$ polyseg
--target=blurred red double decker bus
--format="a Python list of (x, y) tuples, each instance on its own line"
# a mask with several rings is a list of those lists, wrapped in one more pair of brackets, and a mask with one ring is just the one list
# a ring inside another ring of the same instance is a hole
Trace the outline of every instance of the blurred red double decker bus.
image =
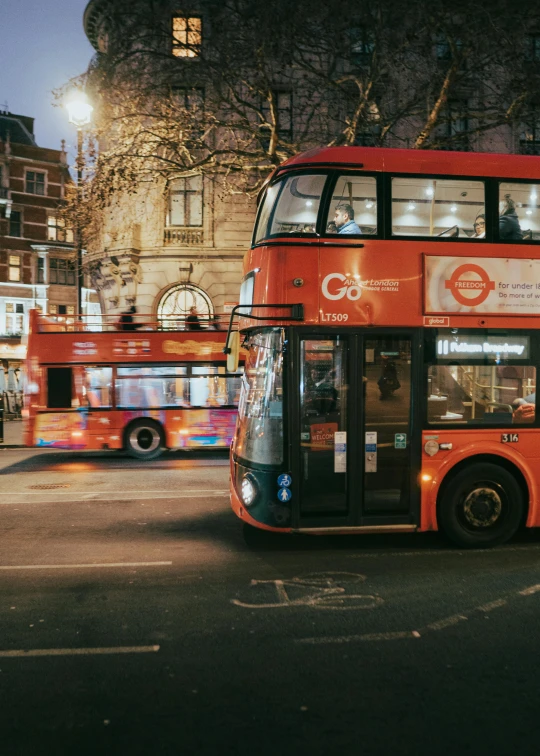
[(245, 523), (270, 530), (318, 533), (430, 531), (440, 529), (461, 546), (490, 546), (509, 539), (521, 524), (540, 526), (539, 487), (540, 432), (535, 407), (539, 349), (540, 281), (540, 160), (535, 157), (348, 147), (314, 149), (277, 167), (262, 191), (251, 250), (246, 257), (238, 317), (247, 354), (237, 429), (231, 452), (232, 508)]
[(234, 430), (240, 386), (240, 371), (228, 373), (223, 352), (226, 332), (215, 330), (216, 318), (209, 323), (198, 323), (199, 330), (186, 330), (185, 318), (175, 318), (168, 323), (133, 315), (134, 323), (122, 324), (106, 317), (73, 318), (40, 316), (37, 311), (31, 311), (26, 364), (27, 377), (24, 416), (24, 445), (53, 448), (97, 450), (102, 449), (124, 449), (133, 457), (146, 460), (156, 458), (166, 449), (190, 449), (206, 447), (229, 447)]

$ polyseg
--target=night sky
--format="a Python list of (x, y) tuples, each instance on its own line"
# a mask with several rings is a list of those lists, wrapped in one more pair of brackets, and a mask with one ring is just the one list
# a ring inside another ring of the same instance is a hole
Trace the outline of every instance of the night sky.
[(52, 90), (60, 86), (74, 76), (85, 70), (94, 52), (83, 31), (82, 22), (84, 10), (89, 0), (0, 0), (0, 108), (7, 102), (10, 112), (35, 117), (35, 138), (39, 146), (60, 149), (60, 139), (65, 138), (69, 148), (76, 142), (75, 128), (68, 122), (65, 110), (53, 106)]

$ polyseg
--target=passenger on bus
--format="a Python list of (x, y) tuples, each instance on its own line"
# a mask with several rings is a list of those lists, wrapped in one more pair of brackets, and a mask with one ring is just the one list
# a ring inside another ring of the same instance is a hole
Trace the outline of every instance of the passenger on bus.
[(348, 204), (339, 204), (335, 210), (334, 221), (339, 234), (361, 234), (361, 231), (359, 227), (354, 221), (354, 210), (352, 206)]
[(500, 203), (499, 210), (500, 215), (499, 222), (499, 235), (501, 239), (518, 241), (522, 240), (523, 236), (516, 211), (515, 203), (511, 198), (510, 194), (506, 194), (504, 198)]
[(129, 309), (121, 313), (118, 323), (120, 330), (125, 331), (132, 331), (137, 330), (138, 326), (134, 321), (133, 315), (137, 313), (136, 307), (133, 304)]
[(187, 330), (203, 330), (198, 316), (196, 307), (192, 306), (190, 309), (189, 314), (186, 319), (186, 326)]
[(326, 228), (327, 233), (333, 234), (338, 233), (338, 230), (336, 224), (332, 221), (330, 221), (327, 225), (327, 230)]
[(474, 233), (471, 238), (485, 238), (485, 214), (478, 214), (475, 219), (473, 226), (474, 230)]
[(513, 422), (526, 423), (534, 423), (535, 415), (536, 392), (522, 399), (517, 399), (514, 403), (515, 409), (513, 413)]

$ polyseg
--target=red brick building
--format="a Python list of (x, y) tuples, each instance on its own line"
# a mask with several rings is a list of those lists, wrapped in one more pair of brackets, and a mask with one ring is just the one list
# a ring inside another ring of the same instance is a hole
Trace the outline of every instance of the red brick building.
[(35, 141), (33, 130), (34, 118), (0, 111), (0, 357), (4, 362), (4, 368), (18, 364), (25, 355), (20, 336), (27, 330), (28, 312), (33, 307), (38, 307), (45, 313), (75, 315), (77, 294), (73, 230), (66, 228), (57, 211), (63, 200), (66, 183), (70, 180), (65, 151), (38, 147)]

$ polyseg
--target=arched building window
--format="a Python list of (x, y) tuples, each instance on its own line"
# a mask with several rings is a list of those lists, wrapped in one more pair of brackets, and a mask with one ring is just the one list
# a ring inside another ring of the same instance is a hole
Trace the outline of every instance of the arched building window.
[[(209, 296), (201, 288), (189, 283), (187, 284), (177, 284), (167, 290), (161, 298), (158, 304), (157, 313), (158, 319), (165, 326), (169, 325), (172, 328), (182, 327), (186, 317), (189, 313), (191, 307), (195, 306), (198, 314), (203, 323), (212, 317), (214, 313), (213, 305)], [(179, 318), (178, 322), (174, 318)]]

